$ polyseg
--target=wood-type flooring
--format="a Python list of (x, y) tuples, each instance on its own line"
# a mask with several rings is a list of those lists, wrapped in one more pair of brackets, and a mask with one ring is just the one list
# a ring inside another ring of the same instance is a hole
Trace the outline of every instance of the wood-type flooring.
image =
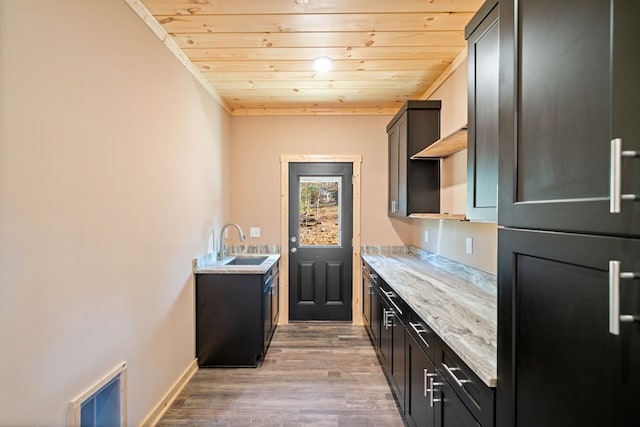
[(340, 426), (370, 426), (400, 427), (404, 424), (364, 327), (347, 324), (326, 323), (298, 323), (277, 327), (265, 360), (258, 368), (200, 369), (179, 395), (158, 424), (159, 427), (178, 426), (249, 426), (290, 427), (305, 426), (331, 427)]

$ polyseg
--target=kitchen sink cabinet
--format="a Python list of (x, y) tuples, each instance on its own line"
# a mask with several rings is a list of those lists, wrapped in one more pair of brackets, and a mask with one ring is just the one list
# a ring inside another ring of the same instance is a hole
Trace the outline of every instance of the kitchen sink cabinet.
[(196, 274), (195, 294), (196, 312), (196, 355), (199, 367), (217, 367), (221, 366), (254, 367), (258, 365), (266, 352), (277, 323), (278, 305), (278, 263), (264, 274), (242, 274), (208, 273)]
[(394, 217), (406, 217), (416, 213), (440, 213), (440, 160), (411, 160), (411, 156), (419, 152), (440, 138), (440, 101), (407, 101), (387, 126), (389, 153), (389, 159), (388, 215)]
[(465, 28), (465, 33), (468, 43), (468, 130), (467, 153), (467, 219), (474, 221), (497, 221), (498, 152), (499, 56), (499, 6), (497, 0), (487, 0)]

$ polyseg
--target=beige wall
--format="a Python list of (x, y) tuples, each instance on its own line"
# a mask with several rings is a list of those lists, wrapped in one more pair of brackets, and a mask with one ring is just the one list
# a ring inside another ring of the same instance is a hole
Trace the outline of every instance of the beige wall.
[(123, 360), (128, 362), (129, 425), (137, 425), (194, 359), (194, 313), (191, 259), (205, 252), (210, 231), (229, 216), (229, 119), (123, 1), (87, 0), (30, 1), (0, 0), (0, 425), (64, 425), (68, 402)]
[[(496, 275), (497, 263), (497, 225), (493, 223), (479, 223), (444, 220), (412, 220), (409, 244), (419, 247)], [(467, 62), (465, 61), (430, 98), (442, 100), (441, 129), (442, 136), (449, 134), (467, 123)], [(441, 206), (443, 212), (456, 213), (464, 213), (466, 204), (467, 149), (442, 160), (441, 177)], [(468, 236), (473, 239), (473, 254), (469, 255), (465, 253), (465, 240)], [(424, 241), (424, 231), (429, 232), (429, 242)]]
[[(234, 175), (232, 186), (232, 219), (243, 226), (247, 235), (249, 227), (260, 227), (263, 235), (259, 238), (247, 238), (247, 244), (277, 244), (280, 240), (280, 170), (279, 155), (284, 154), (362, 154), (362, 245), (414, 245), (495, 274), (497, 261), (497, 225), (452, 221), (393, 219), (387, 218), (387, 138), (385, 129), (391, 117), (387, 116), (369, 117), (352, 116), (334, 117), (236, 117), (232, 117), (232, 167)], [(467, 123), (467, 66), (466, 61), (430, 98), (442, 100), (442, 135), (450, 133)], [(443, 211), (451, 213), (464, 213), (466, 204), (466, 149), (443, 161), (441, 202)], [(465, 254), (465, 237), (474, 238), (474, 254)], [(429, 230), (429, 243), (423, 243), (424, 230)], [(237, 241), (233, 232), (229, 239)]]
[[(387, 185), (387, 140), (385, 128), (391, 117), (383, 116), (318, 116), (278, 117), (232, 117), (232, 146), (231, 151), (233, 175), (232, 190), (232, 220), (242, 225), (248, 236), (248, 227), (261, 227), (262, 238), (247, 238), (247, 244), (279, 244), (280, 237), (280, 154), (361, 154), (363, 159), (361, 172), (362, 186), (362, 223), (361, 228), (362, 244), (377, 244), (400, 245), (409, 237), (410, 224), (392, 222), (386, 215)], [(231, 233), (230, 239), (235, 239), (235, 233)]]

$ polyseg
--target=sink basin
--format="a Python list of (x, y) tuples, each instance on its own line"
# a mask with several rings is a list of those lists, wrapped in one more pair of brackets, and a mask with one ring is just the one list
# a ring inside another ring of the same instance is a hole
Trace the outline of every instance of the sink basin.
[(258, 265), (265, 261), (268, 257), (266, 256), (263, 256), (259, 257), (236, 257), (224, 263), (226, 265)]

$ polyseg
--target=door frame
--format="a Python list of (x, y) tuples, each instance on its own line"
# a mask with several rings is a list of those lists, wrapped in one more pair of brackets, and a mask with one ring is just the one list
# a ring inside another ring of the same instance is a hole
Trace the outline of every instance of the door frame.
[(289, 262), (288, 241), (289, 235), (288, 231), (289, 221), (289, 163), (327, 163), (331, 162), (352, 163), (353, 171), (352, 181), (353, 187), (353, 204), (352, 267), (352, 324), (357, 325), (363, 325), (361, 313), (361, 291), (362, 287), (361, 274), (361, 231), (361, 224), (360, 220), (361, 206), (360, 175), (361, 171), (362, 155), (280, 155), (281, 171), (281, 240), (280, 245), (281, 249), (280, 268), (280, 307), (279, 324), (289, 324)]

